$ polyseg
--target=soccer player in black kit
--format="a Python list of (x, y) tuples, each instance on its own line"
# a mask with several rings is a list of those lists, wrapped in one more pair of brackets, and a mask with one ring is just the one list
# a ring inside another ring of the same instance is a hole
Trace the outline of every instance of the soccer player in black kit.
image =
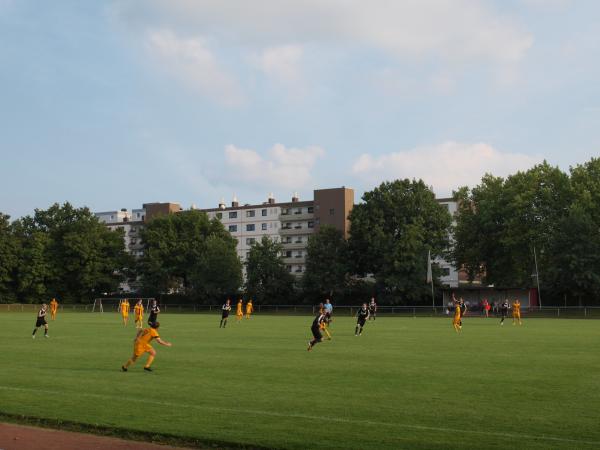
[(220, 324), (220, 328), (225, 328), (228, 318), (229, 314), (231, 310), (230, 299), (227, 299), (226, 303), (222, 305), (222, 316)]
[(501, 318), (500, 325), (503, 325), (505, 319), (508, 315), (509, 304), (508, 300), (505, 299), (503, 303), (501, 305)]
[(150, 308), (150, 313), (148, 321), (148, 323), (152, 328), (153, 324), (154, 324), (158, 322), (158, 314), (160, 313), (160, 309), (158, 305), (156, 300), (152, 300), (152, 302)]
[(363, 328), (365, 324), (369, 317), (369, 310), (367, 306), (367, 303), (363, 303), (362, 308), (358, 310), (357, 317), (357, 324), (355, 330), (355, 336), (358, 336), (362, 334)]
[(309, 342), (307, 350), (309, 351), (318, 343), (322, 341), (321, 324), (327, 319), (323, 311), (319, 311), (312, 323), (311, 327), (311, 331), (313, 335), (313, 339)]
[(34, 330), (33, 328), (32, 338), (35, 339), (35, 335), (39, 327), (44, 326), (44, 335), (47, 339), (48, 335), (48, 325), (46, 319), (47, 310), (47, 306), (44, 302), (41, 307), (37, 314), (37, 318), (35, 326)]
[(369, 304), (369, 320), (371, 320), (371, 317), (374, 321), (376, 319), (377, 303), (376, 305), (375, 299), (373, 296)]

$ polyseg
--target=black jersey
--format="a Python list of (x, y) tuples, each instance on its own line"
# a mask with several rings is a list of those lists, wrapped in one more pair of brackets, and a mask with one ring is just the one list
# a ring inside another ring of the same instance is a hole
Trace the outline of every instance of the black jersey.
[(507, 312), (509, 308), (509, 304), (506, 300), (503, 304), (502, 302), (501, 309), (506, 312), (506, 310)]
[(359, 309), (357, 317), (358, 317), (358, 321), (366, 321), (369, 315), (369, 311), (368, 308), (362, 308), (360, 309)]
[(312, 327), (320, 327), (321, 323), (326, 320), (326, 315), (323, 313), (319, 312), (315, 317), (312, 324)]
[(231, 310), (231, 306), (226, 303), (222, 305), (222, 316), (223, 318), (228, 317), (229, 313)]
[(375, 312), (376, 310), (377, 304), (375, 302), (371, 302), (368, 307), (368, 308), (370, 312)]
[(150, 313), (148, 321), (149, 324), (155, 323), (157, 320), (158, 314), (160, 313), (160, 309), (158, 305), (159, 304), (155, 304), (150, 307)]
[(42, 308), (42, 309), (39, 310), (37, 316), (38, 319), (42, 319), (46, 316), (47, 312), (47, 310)]

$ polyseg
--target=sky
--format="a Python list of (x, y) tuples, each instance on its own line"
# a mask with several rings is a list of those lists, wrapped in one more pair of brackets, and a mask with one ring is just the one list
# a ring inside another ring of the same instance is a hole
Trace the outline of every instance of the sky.
[(65, 200), (98, 211), (136, 208), (147, 202), (172, 201), (207, 209), (236, 195), (241, 203), (262, 203), (272, 191), (277, 201), (288, 201), (296, 191), (302, 200), (312, 198), (312, 189), (343, 186), (355, 188), (356, 199), (382, 182), (399, 178), (422, 178), (441, 198), (463, 185), (475, 186), (485, 172), (505, 176), (545, 160), (566, 170), (600, 154), (600, 2), (593, 0), (228, 0), (174, 0), (56, 1), (0, 0), (0, 211), (16, 218)]

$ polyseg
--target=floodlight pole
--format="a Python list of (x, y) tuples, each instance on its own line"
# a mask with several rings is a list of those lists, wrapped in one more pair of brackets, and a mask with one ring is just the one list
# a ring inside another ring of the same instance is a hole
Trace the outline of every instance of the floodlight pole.
[(541, 293), (540, 289), (539, 276), (537, 260), (536, 248), (534, 244), (533, 248), (534, 252), (534, 258), (536, 274), (536, 278), (538, 293), (538, 300), (540, 309), (542, 308)]

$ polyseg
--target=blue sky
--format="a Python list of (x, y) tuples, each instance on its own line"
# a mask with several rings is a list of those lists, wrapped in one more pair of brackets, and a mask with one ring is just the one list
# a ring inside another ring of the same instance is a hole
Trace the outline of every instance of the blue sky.
[(421, 177), (442, 197), (461, 185), (474, 185), (486, 171), (503, 176), (545, 159), (565, 170), (600, 153), (600, 3), (593, 0), (376, 0), (369, 2), (354, 0), (238, 0), (130, 0), (101, 2), (0, 0), (0, 211), (18, 217), (57, 202), (69, 201), (96, 211), (138, 207), (146, 201), (178, 201), (184, 206), (210, 207), (237, 194), (241, 202), (262, 202), (271, 191), (278, 200), (287, 200), (295, 190), (308, 199), (314, 187), (352, 186), (359, 195), (385, 179)]

